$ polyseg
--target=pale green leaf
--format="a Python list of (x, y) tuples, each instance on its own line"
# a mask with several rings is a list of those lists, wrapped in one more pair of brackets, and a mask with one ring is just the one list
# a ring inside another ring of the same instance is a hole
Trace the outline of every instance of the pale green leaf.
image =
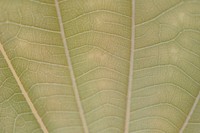
[(180, 133), (198, 133), (200, 130), (200, 105), (199, 101), (200, 97), (199, 93), (200, 87), (200, 2), (196, 0), (75, 0), (0, 0), (0, 133)]

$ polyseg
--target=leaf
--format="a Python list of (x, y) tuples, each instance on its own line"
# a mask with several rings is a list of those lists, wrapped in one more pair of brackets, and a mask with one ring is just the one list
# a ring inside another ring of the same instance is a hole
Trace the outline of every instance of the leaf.
[(0, 0), (0, 36), (0, 133), (122, 133), (195, 133), (199, 132), (200, 112), (199, 94), (200, 84), (200, 40), (199, 23), (200, 3), (196, 0), (160, 0), (158, 1), (152, 0), (64, 0)]
[(198, 0), (161, 0), (157, 1), (149, 0), (136, 0), (136, 26), (134, 64), (134, 73), (131, 106), (131, 111), (130, 132), (137, 133), (183, 133), (198, 133), (200, 130), (200, 117), (198, 112), (200, 112), (199, 101), (200, 93), (199, 95), (200, 85), (200, 33), (199, 25), (200, 19), (199, 15), (200, 11), (200, 4)]

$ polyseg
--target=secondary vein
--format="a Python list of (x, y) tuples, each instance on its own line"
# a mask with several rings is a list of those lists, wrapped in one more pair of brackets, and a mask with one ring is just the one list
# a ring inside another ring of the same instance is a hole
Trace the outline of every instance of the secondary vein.
[(134, 51), (135, 35), (135, 0), (132, 0), (132, 25), (131, 30), (132, 30), (131, 34), (132, 32), (131, 39), (131, 48), (130, 59), (129, 74), (128, 88), (127, 93), (127, 102), (126, 109), (125, 128), (125, 132), (123, 133), (128, 133), (129, 131), (130, 114), (131, 106), (131, 97), (132, 85), (133, 75), (134, 59)]
[(195, 110), (198, 103), (200, 99), (200, 91), (198, 95), (199, 96), (197, 96), (193, 105), (184, 123), (183, 122), (183, 126), (181, 128), (179, 133), (183, 133), (183, 132), (188, 124), (191, 117), (194, 111)]
[(2, 54), (8, 65), (8, 66), (12, 73), (20, 89), (28, 104), (32, 112), (40, 126), (44, 133), (49, 133), (41, 118), (33, 104), (26, 91), (15, 70), (10, 60), (7, 55), (5, 50), (4, 49), (2, 44), (0, 42), (0, 50)]
[(83, 108), (81, 103), (80, 96), (79, 94), (77, 85), (73, 69), (71, 61), (69, 52), (67, 42), (65, 37), (65, 33), (64, 29), (63, 22), (60, 10), (60, 8), (58, 0), (55, 0), (55, 4), (58, 18), (59, 22), (61, 35), (63, 44), (65, 49), (65, 53), (69, 67), (71, 80), (72, 80), (72, 84), (75, 96), (77, 103), (77, 104), (79, 111), (80, 117), (83, 125), (84, 131), (85, 133), (89, 133), (88, 127), (86, 121)]

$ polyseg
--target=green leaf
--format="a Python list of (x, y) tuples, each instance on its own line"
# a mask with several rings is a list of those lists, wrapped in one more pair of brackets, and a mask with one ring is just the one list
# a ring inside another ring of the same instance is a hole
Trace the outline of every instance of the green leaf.
[(200, 105), (199, 101), (200, 97), (200, 20), (200, 4), (198, 0), (102, 0), (0, 0), (0, 133), (180, 133), (196, 133), (200, 131)]
[(200, 132), (200, 116), (198, 112), (200, 112), (199, 100), (200, 96), (199, 92), (200, 88), (200, 29), (199, 25), (200, 19), (200, 4), (198, 0), (172, 0), (174, 1), (166, 0), (136, 0), (136, 26), (134, 62), (134, 73), (131, 106), (131, 111), (130, 132), (137, 133), (195, 133)]

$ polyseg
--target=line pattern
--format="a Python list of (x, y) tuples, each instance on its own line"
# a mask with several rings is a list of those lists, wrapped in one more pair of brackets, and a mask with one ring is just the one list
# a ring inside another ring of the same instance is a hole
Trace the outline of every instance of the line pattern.
[(129, 131), (129, 124), (130, 118), (131, 98), (132, 85), (133, 75), (134, 59), (134, 51), (135, 35), (135, 0), (132, 0), (132, 26), (131, 30), (132, 28), (131, 43), (131, 48), (130, 61), (129, 76), (128, 88), (127, 93), (127, 102), (125, 123), (125, 129), (124, 133), (128, 133)]
[(195, 100), (195, 101), (186, 119), (183, 125), (180, 130), (180, 133), (183, 133), (184, 130), (188, 124), (191, 117), (193, 113), (196, 108), (197, 105), (200, 99), (200, 93), (199, 93)]
[(6, 53), (1, 43), (0, 44), (0, 50), (3, 55), (3, 56), (7, 63), (9, 68), (10, 68), (11, 71), (21, 91), (29, 106), (32, 112), (40, 126), (44, 133), (49, 133), (40, 116), (34, 106), (26, 91), (17, 74), (15, 71), (14, 67), (13, 67), (11, 62)]
[(89, 133), (88, 127), (86, 121), (83, 108), (80, 100), (80, 96), (78, 90), (77, 85), (74, 74), (72, 65), (69, 52), (66, 39), (65, 37), (65, 33), (64, 29), (63, 22), (60, 10), (60, 8), (58, 0), (55, 0), (55, 4), (58, 18), (60, 27), (61, 34), (63, 43), (65, 50), (65, 52), (67, 60), (69, 66), (70, 74), (72, 82), (72, 84), (76, 100), (77, 101), (77, 105), (79, 110), (81, 120), (83, 125), (84, 131), (85, 133)]

